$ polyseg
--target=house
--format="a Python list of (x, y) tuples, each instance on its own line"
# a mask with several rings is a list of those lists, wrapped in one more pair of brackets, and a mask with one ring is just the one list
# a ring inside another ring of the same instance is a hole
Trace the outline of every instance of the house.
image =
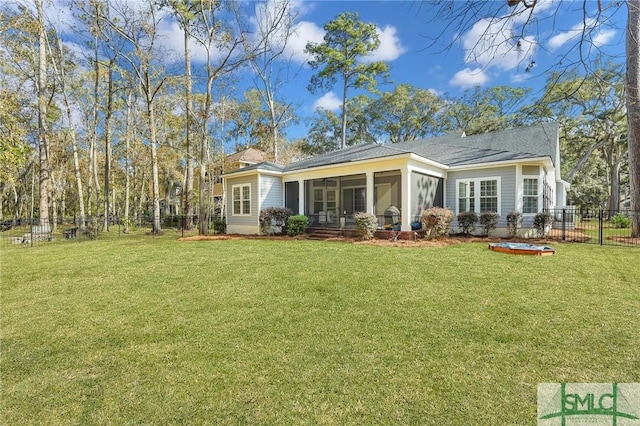
[(263, 162), (264, 162), (267, 156), (265, 152), (254, 148), (247, 148), (232, 154), (230, 154), (221, 159), (214, 167), (214, 178), (213, 197), (223, 197), (224, 189), (221, 176), (230, 172)]
[(560, 169), (559, 130), (557, 123), (545, 123), (528, 127), (469, 136), (458, 134), (392, 144), (362, 144), (305, 159), (285, 166), (266, 161), (224, 174), (227, 227), (228, 233), (259, 234), (259, 212), (266, 207), (286, 207), (309, 218), (311, 226), (328, 227), (348, 227), (352, 225), (354, 212), (368, 212), (377, 216), (380, 227), (397, 223), (402, 231), (410, 231), (424, 209), (431, 207), (446, 207), (457, 213), (468, 211), (494, 211), (500, 214), (498, 230), (506, 231), (506, 215), (513, 210), (522, 212), (524, 217), (523, 230), (530, 228), (535, 214), (546, 209), (565, 206), (569, 184), (561, 179)]

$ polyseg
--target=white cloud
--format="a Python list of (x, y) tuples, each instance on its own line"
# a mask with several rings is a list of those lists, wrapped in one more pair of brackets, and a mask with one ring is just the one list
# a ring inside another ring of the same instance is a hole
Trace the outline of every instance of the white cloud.
[[(309, 42), (318, 44), (324, 42), (325, 30), (313, 22), (306, 21), (302, 21), (297, 24), (296, 29), (293, 35), (289, 40), (286, 51), (296, 62), (303, 63), (310, 59), (304, 50)], [(397, 29), (392, 26), (386, 26), (383, 28), (375, 27), (380, 39), (380, 45), (372, 55), (363, 59), (368, 62), (379, 61), (393, 61), (406, 52), (406, 48), (402, 44), (397, 34)]]
[(592, 38), (592, 42), (596, 47), (600, 47), (604, 45), (610, 44), (610, 43), (616, 34), (616, 30), (606, 30), (602, 31), (598, 31), (594, 37)]
[(557, 34), (550, 38), (548, 42), (548, 45), (551, 50), (556, 50), (560, 48), (565, 45), (565, 44), (582, 36), (584, 32), (593, 27), (595, 20), (589, 17), (585, 22), (581, 22), (575, 25), (571, 29)]
[(336, 96), (334, 92), (331, 91), (315, 101), (313, 105), (313, 109), (315, 110), (319, 108), (326, 109), (324, 110), (334, 111), (340, 108), (343, 102)]
[(285, 51), (293, 60), (299, 63), (304, 63), (308, 61), (309, 55), (304, 52), (306, 46), (309, 42), (318, 43), (323, 43), (325, 31), (313, 22), (301, 21), (297, 25), (287, 44)]
[(600, 47), (611, 42), (616, 34), (616, 31), (612, 29), (605, 30), (600, 28), (600, 25), (596, 19), (592, 18), (587, 18), (584, 22), (580, 22), (576, 24), (570, 29), (555, 35), (549, 39), (548, 44), (549, 48), (553, 51), (557, 50), (563, 47), (568, 43), (572, 41), (578, 41), (581, 37), (591, 36), (591, 43), (596, 47)]
[(371, 55), (367, 59), (371, 61), (393, 61), (406, 52), (406, 48), (402, 44), (397, 34), (397, 29), (392, 26), (386, 26), (382, 29), (375, 27), (380, 40), (380, 44), (377, 50)]
[(513, 39), (513, 22), (502, 19), (481, 19), (469, 31), (462, 36), (462, 42), (465, 53), (465, 63), (499, 68), (503, 70), (510, 70), (517, 67), (525, 60), (531, 58), (536, 49), (537, 40), (532, 37), (527, 37), (516, 40)]
[(455, 74), (449, 82), (450, 85), (462, 88), (469, 88), (485, 84), (489, 79), (486, 73), (483, 69), (479, 68), (465, 68)]

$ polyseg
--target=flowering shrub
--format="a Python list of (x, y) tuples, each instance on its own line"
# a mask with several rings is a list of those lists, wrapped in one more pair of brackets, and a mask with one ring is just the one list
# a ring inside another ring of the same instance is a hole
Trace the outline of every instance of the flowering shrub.
[(378, 226), (377, 216), (362, 212), (356, 212), (354, 215), (355, 227), (355, 231), (358, 236), (365, 240), (369, 240), (372, 239)]
[(287, 208), (273, 207), (271, 208), (265, 208), (260, 211), (259, 219), (260, 225), (260, 229), (263, 234), (271, 234), (275, 232), (274, 228), (279, 228), (281, 234), (286, 233), (287, 218), (293, 214), (292, 210)]
[(438, 207), (433, 207), (423, 211), (421, 217), (422, 228), (424, 229), (428, 237), (439, 237), (448, 234), (452, 220), (453, 222), (454, 214), (452, 210)]
[(462, 212), (458, 214), (457, 219), (458, 223), (464, 234), (470, 235), (475, 229), (475, 225), (478, 221), (478, 216), (475, 212), (469, 211), (467, 212)]
[(513, 237), (517, 236), (518, 232), (521, 227), (523, 218), (522, 213), (517, 211), (510, 211), (507, 216), (507, 226), (509, 237)]
[(496, 212), (483, 212), (480, 216), (479, 221), (484, 231), (485, 235), (489, 235), (490, 232), (496, 228), (500, 215)]

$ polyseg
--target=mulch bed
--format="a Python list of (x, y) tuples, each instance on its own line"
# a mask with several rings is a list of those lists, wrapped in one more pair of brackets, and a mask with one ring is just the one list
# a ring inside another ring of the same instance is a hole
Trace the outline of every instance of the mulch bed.
[[(340, 242), (363, 245), (369, 245), (395, 247), (442, 247), (457, 244), (471, 242), (483, 242), (487, 243), (508, 241), (513, 242), (525, 242), (531, 244), (536, 244), (545, 245), (558, 243), (562, 241), (551, 241), (547, 239), (531, 239), (487, 237), (469, 236), (459, 235), (461, 236), (451, 236), (435, 239), (402, 240), (392, 241), (388, 239), (381, 239), (375, 238), (371, 240), (362, 240), (355, 238), (338, 237), (325, 240), (330, 241)], [(304, 240), (308, 238), (305, 234), (297, 237), (281, 236), (277, 235), (271, 236), (226, 234), (224, 235), (209, 235), (201, 236), (199, 235), (179, 238), (179, 241), (208, 241), (231, 240)]]

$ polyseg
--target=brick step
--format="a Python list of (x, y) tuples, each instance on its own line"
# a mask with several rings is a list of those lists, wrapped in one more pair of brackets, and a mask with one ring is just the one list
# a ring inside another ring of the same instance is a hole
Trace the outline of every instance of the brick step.
[(337, 238), (342, 236), (342, 231), (338, 229), (317, 229), (319, 228), (310, 230), (308, 235), (308, 239), (319, 240), (323, 240), (333, 238)]

